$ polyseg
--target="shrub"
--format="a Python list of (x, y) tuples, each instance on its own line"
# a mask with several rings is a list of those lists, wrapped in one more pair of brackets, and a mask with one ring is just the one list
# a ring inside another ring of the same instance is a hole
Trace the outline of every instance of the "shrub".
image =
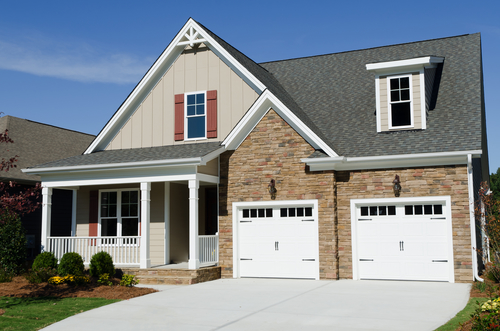
[(115, 269), (113, 263), (112, 257), (106, 252), (99, 252), (92, 256), (90, 261), (89, 272), (91, 276), (95, 277), (99, 277), (103, 274), (107, 274), (111, 277), (113, 277), (115, 273)]
[(88, 276), (78, 275), (67, 275), (63, 277), (59, 276), (57, 276), (51, 277), (48, 281), (48, 283), (57, 285), (67, 283), (67, 284), (76, 285), (82, 285), (90, 282), (90, 280)]
[(5, 270), (0, 268), (0, 283), (11, 282), (14, 276), (14, 274)]
[(31, 283), (37, 284), (40, 283), (46, 282), (52, 277), (56, 276), (58, 271), (54, 268), (40, 268), (36, 271), (32, 270), (25, 275), (25, 278)]
[(104, 273), (100, 275), (98, 280), (97, 281), (98, 283), (102, 285), (111, 286), (112, 284), (112, 283), (109, 279), (109, 275), (108, 273)]
[(500, 268), (495, 263), (489, 262), (487, 264), (486, 262), (484, 274), (486, 278), (497, 283), (500, 281)]
[(120, 285), (123, 286), (131, 287), (139, 283), (139, 281), (137, 280), (135, 280), (135, 276), (133, 275), (125, 274), (124, 273), (120, 282)]
[(84, 270), (84, 266), (82, 257), (77, 253), (69, 252), (64, 254), (62, 258), (58, 267), (58, 271), (59, 275), (63, 277), (67, 275), (82, 276)]
[(24, 265), (26, 258), (26, 241), (25, 232), (20, 220), (19, 216), (10, 214), (8, 211), (4, 210), (0, 212), (0, 269), (2, 269), (8, 273), (15, 274), (19, 274), (24, 269)]
[(35, 259), (32, 266), (32, 270), (36, 272), (42, 269), (56, 269), (57, 267), (57, 260), (53, 253), (51, 252), (44, 252), (40, 254), (35, 258)]
[(471, 324), (471, 330), (475, 331), (494, 330), (498, 330), (500, 327), (500, 315), (498, 312), (500, 304), (498, 298), (493, 300), (489, 300), (481, 305), (478, 302), (478, 307), (472, 315)]

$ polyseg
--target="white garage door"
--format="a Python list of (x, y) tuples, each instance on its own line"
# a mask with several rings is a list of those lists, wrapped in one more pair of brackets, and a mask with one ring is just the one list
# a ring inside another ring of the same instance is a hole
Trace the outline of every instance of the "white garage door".
[(238, 220), (239, 272), (241, 277), (307, 278), (317, 279), (319, 274), (318, 247), (318, 226), (317, 213), (314, 205), (292, 204), (278, 206), (274, 205), (253, 206), (238, 208)]
[(400, 204), (384, 203), (370, 204), (366, 205), (360, 204), (356, 205), (357, 258), (359, 278), (364, 279), (424, 280), (437, 281), (453, 281), (452, 276), (453, 261), (451, 239), (451, 221), (448, 209), (443, 201), (408, 201)]

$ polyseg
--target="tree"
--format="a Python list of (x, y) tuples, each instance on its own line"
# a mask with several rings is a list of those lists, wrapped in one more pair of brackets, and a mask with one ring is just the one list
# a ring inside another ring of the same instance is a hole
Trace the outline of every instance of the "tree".
[[(20, 215), (34, 211), (39, 205), (39, 183), (33, 188), (24, 188), (11, 181), (7, 183), (4, 182), (0, 183), (0, 268), (9, 274), (22, 272), (24, 262), (26, 258), (26, 241), (25, 232), (20, 219)], [(0, 161), (0, 171), (7, 171), (16, 167), (17, 155), (9, 158), (2, 158)], [(0, 143), (9, 144), (14, 142), (8, 134), (8, 130), (0, 134)]]
[(499, 201), (500, 199), (500, 168), (498, 168), (496, 174), (494, 173), (493, 172), (490, 176), (490, 188), (493, 193), (493, 196), (495, 200)]

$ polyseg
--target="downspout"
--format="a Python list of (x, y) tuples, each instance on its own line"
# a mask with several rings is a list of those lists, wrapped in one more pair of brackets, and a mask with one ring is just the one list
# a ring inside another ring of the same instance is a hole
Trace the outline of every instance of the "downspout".
[(475, 221), (474, 198), (473, 177), (472, 158), (472, 154), (467, 154), (467, 166), (468, 182), (469, 204), (470, 221), (471, 243), (472, 262), (473, 274), (473, 278), (481, 282), (485, 282), (478, 274), (478, 270), (476, 244), (476, 228)]

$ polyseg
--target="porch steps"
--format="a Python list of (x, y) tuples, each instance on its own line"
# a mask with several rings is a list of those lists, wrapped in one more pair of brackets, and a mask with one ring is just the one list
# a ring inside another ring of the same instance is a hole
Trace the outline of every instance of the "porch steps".
[(221, 266), (212, 266), (210, 267), (206, 267), (195, 270), (187, 269), (176, 269), (160, 268), (162, 267), (144, 269), (134, 268), (121, 268), (120, 270), (125, 274), (135, 275), (137, 280), (142, 284), (154, 284), (177, 285), (183, 285), (196, 284), (221, 278)]

